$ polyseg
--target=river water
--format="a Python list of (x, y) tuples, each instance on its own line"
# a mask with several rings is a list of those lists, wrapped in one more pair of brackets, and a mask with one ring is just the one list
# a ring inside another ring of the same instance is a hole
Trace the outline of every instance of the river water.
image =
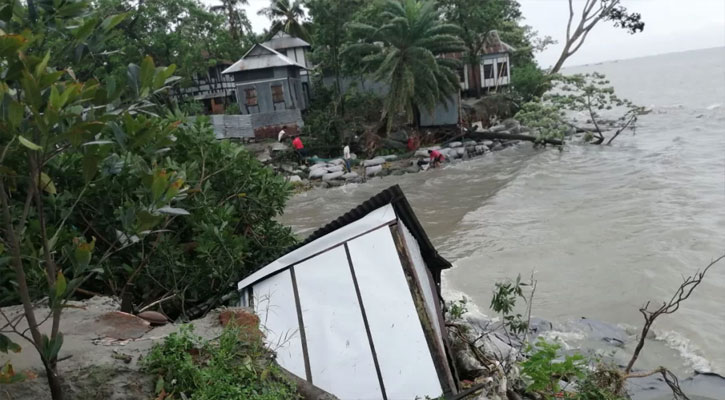
[[(365, 184), (314, 190), (293, 197), (282, 219), (302, 237), (392, 184), (400, 184), (438, 251), (455, 265), (443, 275), (445, 295), (453, 299), (465, 294), (486, 314), (495, 281), (534, 273), (538, 283), (532, 314), (552, 321), (566, 321), (584, 316), (633, 329), (642, 325), (638, 308), (651, 299), (654, 303), (670, 298), (682, 279), (725, 251), (725, 103), (725, 51), (725, 47), (612, 62), (568, 69), (564, 73), (605, 72), (619, 94), (654, 110), (640, 119), (635, 136), (623, 133), (611, 146), (569, 145), (563, 151), (534, 149), (526, 144), (428, 172), (373, 180)], [(709, 371), (725, 374), (725, 262), (712, 268), (706, 280), (676, 314), (663, 316), (655, 324), (656, 337), (640, 366), (664, 364), (680, 372)]]

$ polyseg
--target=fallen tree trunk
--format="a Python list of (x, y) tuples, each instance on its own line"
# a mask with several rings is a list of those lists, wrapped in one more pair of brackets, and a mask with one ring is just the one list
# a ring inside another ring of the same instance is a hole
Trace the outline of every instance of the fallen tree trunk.
[(492, 140), (496, 139), (501, 140), (521, 140), (533, 142), (541, 142), (558, 146), (562, 146), (564, 144), (562, 140), (556, 139), (540, 139), (536, 137), (527, 135), (519, 134), (495, 133), (491, 132), (473, 131), (469, 131), (467, 134), (476, 140)]
[(279, 368), (283, 374), (290, 381), (296, 385), (297, 391), (303, 400), (339, 400), (337, 397), (310, 383), (304, 380), (278, 365)]

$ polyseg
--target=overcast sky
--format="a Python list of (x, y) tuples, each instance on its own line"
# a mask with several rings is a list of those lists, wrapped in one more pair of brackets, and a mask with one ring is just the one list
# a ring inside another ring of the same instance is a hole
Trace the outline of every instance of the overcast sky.
[[(630, 11), (640, 12), (646, 24), (644, 32), (632, 36), (623, 30), (612, 27), (611, 23), (602, 22), (593, 30), (580, 50), (567, 61), (567, 66), (595, 63), (609, 60), (630, 58), (678, 51), (725, 46), (725, 0), (622, 0)], [(550, 35), (560, 43), (552, 46), (546, 51), (536, 56), (543, 68), (554, 63), (560, 54), (565, 33), (568, 16), (568, 2), (564, 0), (519, 0), (526, 24), (530, 25), (542, 35)], [(256, 32), (260, 32), (270, 24), (265, 17), (257, 15), (257, 11), (269, 4), (270, 0), (248, 0), (247, 14)], [(583, 6), (584, 0), (575, 0), (575, 4)], [(208, 4), (214, 4), (215, 0), (201, 0)]]

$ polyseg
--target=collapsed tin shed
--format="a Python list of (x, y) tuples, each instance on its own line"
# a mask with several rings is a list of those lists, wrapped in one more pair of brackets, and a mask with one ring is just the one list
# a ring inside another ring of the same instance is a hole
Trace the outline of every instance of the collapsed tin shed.
[(454, 394), (457, 390), (449, 355), (441, 307), (440, 286), (441, 271), (451, 264), (440, 256), (433, 247), (398, 185), (383, 191), (314, 233), (286, 254), (238, 283), (242, 304), (254, 308), (264, 325), (267, 345), (277, 353), (277, 362), (292, 373), (342, 399), (412, 399)]

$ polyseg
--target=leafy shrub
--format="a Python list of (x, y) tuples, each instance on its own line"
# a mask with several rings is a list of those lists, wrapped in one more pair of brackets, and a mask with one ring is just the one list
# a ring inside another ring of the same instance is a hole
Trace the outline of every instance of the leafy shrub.
[[(522, 374), (527, 383), (526, 390), (531, 393), (537, 393), (547, 399), (561, 398), (565, 397), (578, 400), (626, 400), (626, 398), (616, 394), (622, 391), (623, 384), (622, 377), (618, 370), (602, 365), (595, 369), (590, 369), (591, 360), (578, 353), (562, 356), (559, 352), (561, 348), (559, 344), (547, 342), (540, 338), (535, 345), (527, 346), (528, 359), (520, 363)], [(567, 382), (564, 388), (560, 382)], [(564, 393), (565, 388), (568, 392)]]
[(521, 281), (520, 274), (515, 281), (496, 282), (495, 287), (494, 294), (491, 301), (490, 308), (494, 311), (501, 314), (503, 318), (503, 327), (513, 334), (522, 334), (526, 332), (528, 328), (528, 320), (520, 313), (516, 313), (516, 304), (518, 300), (526, 301), (523, 290), (528, 284)]
[[(198, 303), (225, 293), (229, 285), (250, 273), (294, 242), (291, 231), (273, 220), (284, 208), (290, 189), (283, 179), (261, 165), (237, 143), (215, 140), (212, 129), (204, 119), (188, 124), (181, 115), (169, 115), (165, 118), (147, 118), (141, 115), (134, 120), (126, 120), (122, 130), (119, 125), (109, 124), (119, 143), (87, 147), (84, 156), (74, 153), (62, 154), (48, 162), (48, 176), (52, 177), (56, 193), (47, 197), (48, 223), (64, 228), (58, 230), (58, 243), (70, 243), (75, 240), (91, 245), (95, 256), (91, 263), (96, 275), (82, 284), (82, 288), (96, 292), (127, 297), (138, 307), (166, 297), (161, 306), (172, 318)], [(34, 297), (42, 296), (46, 279), (42, 268), (29, 268), (26, 274)], [(18, 302), (9, 266), (2, 266), (4, 279), (3, 304)], [(90, 174), (88, 158), (99, 165), (99, 172)], [(63, 253), (72, 255), (74, 249), (68, 248)]]
[(244, 334), (242, 330), (232, 325), (225, 328), (221, 336), (213, 341), (206, 341), (194, 335), (192, 325), (184, 325), (179, 332), (168, 336), (163, 343), (155, 346), (143, 360), (144, 369), (150, 373), (157, 375), (156, 395), (164, 394), (165, 399), (187, 398), (197, 400), (265, 400), (296, 399), (297, 395), (293, 385), (284, 379), (278, 367), (272, 362), (269, 354), (265, 349), (259, 336)]
[(550, 80), (550, 76), (543, 71), (535, 63), (528, 63), (521, 66), (514, 66), (512, 69), (511, 81), (516, 101), (521, 104), (537, 100), (551, 87)]
[[(166, 147), (146, 155), (122, 151), (107, 156), (103, 163), (111, 163), (113, 167), (104, 173), (105, 184), (89, 187), (72, 218), (73, 225), (96, 236), (96, 252), (107, 256), (98, 260), (97, 267), (103, 272), (86, 285), (93, 290), (121, 296), (129, 294), (134, 304), (142, 305), (170, 296), (162, 305), (167, 313), (177, 315), (193, 305), (224, 293), (232, 283), (249, 274), (294, 242), (290, 229), (277, 223), (274, 218), (282, 212), (291, 190), (282, 178), (263, 166), (238, 143), (215, 140), (213, 130), (204, 120), (186, 124), (181, 116), (176, 122), (175, 140)], [(174, 204), (153, 212), (154, 198), (140, 195), (138, 188), (148, 186), (153, 196)], [(80, 187), (71, 176), (58, 182), (65, 187)], [(61, 160), (74, 169), (72, 163), (80, 160)]]
[(452, 321), (456, 321), (461, 319), (468, 311), (467, 304), (469, 299), (463, 297), (456, 301), (449, 302), (448, 307), (448, 313), (449, 317)]
[(558, 353), (561, 347), (559, 344), (549, 343), (541, 338), (534, 346), (530, 345), (527, 349), (529, 356), (527, 360), (521, 363), (521, 372), (529, 381), (527, 385), (527, 391), (543, 394), (547, 399), (556, 396), (563, 391), (559, 383), (562, 380), (570, 382), (579, 379), (583, 379), (586, 375), (587, 362), (581, 354), (567, 355), (561, 360)]
[(344, 145), (348, 143), (352, 143), (355, 136), (361, 136), (365, 131), (365, 126), (374, 124), (378, 121), (382, 99), (373, 93), (352, 87), (340, 98), (335, 94), (335, 90), (324, 86), (320, 81), (315, 84), (315, 94), (312, 104), (305, 117), (305, 124), (303, 131), (307, 137), (305, 147), (311, 155), (317, 155), (323, 157), (333, 157), (340, 156)]
[(540, 101), (534, 101), (524, 104), (520, 111), (514, 116), (523, 125), (531, 129), (533, 134), (540, 140), (547, 139), (563, 139), (566, 134), (569, 130), (569, 127), (564, 120), (563, 111), (559, 108), (550, 104)]

